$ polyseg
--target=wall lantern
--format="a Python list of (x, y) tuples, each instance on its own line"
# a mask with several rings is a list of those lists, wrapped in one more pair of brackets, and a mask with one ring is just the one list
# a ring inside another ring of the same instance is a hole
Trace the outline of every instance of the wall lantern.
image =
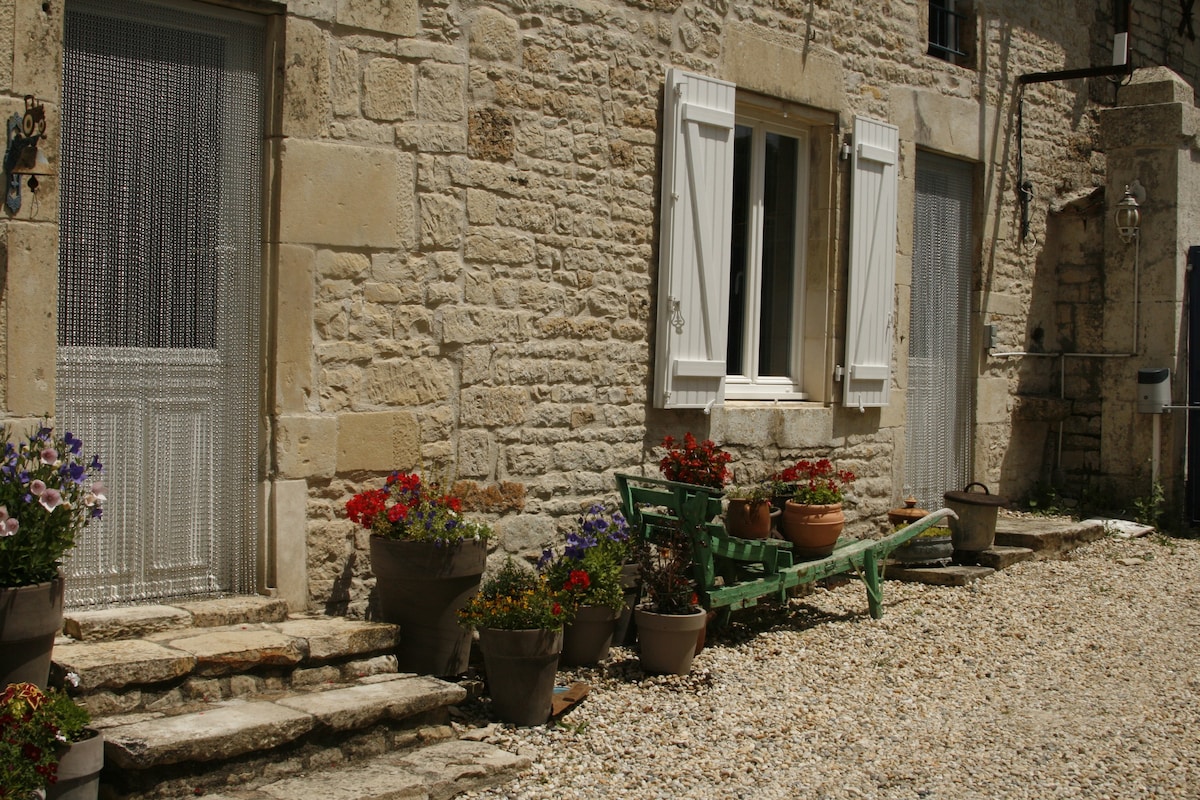
[(1131, 242), (1138, 237), (1140, 222), (1140, 214), (1138, 202), (1130, 188), (1126, 184), (1123, 198), (1119, 201), (1115, 215), (1115, 219), (1119, 235), (1122, 241), (1127, 244)]
[(21, 208), (21, 180), (27, 175), (29, 191), (37, 191), (38, 177), (54, 175), (47, 158), (39, 149), (39, 142), (44, 139), (46, 126), (44, 107), (31, 95), (25, 95), (25, 114), (13, 114), (7, 122), (7, 147), (4, 159), (6, 190), (5, 204), (14, 215)]

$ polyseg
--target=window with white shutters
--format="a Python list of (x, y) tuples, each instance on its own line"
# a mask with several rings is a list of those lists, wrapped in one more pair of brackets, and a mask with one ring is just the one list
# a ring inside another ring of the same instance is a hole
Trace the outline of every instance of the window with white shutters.
[[(825, 364), (832, 323), (827, 304), (807, 301), (812, 292), (831, 292), (828, 241), (835, 225), (812, 214), (808, 198), (830, 194), (832, 175), (810, 176), (813, 164), (831, 162), (814, 154), (824, 147), (833, 152), (837, 136), (833, 115), (750, 94), (739, 98), (731, 83), (670, 69), (665, 88), (662, 220), (654, 397), (656, 407), (710, 409), (728, 399), (807, 400), (802, 375), (817, 383), (821, 375), (804, 364)], [(894, 289), (896, 128), (860, 120), (862, 144), (855, 153), (855, 195), (864, 205), (852, 218), (851, 295), (857, 307), (847, 341), (854, 405), (885, 405), (890, 374), (891, 301)], [(808, 228), (825, 244), (814, 252)], [(805, 261), (811, 256), (819, 267), (811, 277)], [(805, 309), (818, 310), (806, 320)]]

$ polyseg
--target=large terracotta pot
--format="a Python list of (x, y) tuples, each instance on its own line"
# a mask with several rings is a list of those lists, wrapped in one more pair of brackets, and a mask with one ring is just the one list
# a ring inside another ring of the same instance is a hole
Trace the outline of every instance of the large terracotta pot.
[(102, 735), (96, 731), (90, 731), (91, 736), (80, 741), (64, 745), (60, 751), (56, 782), (46, 789), (46, 800), (97, 800), (99, 787), (99, 776), (104, 762), (104, 743)]
[(560, 663), (564, 666), (593, 666), (608, 657), (613, 640), (618, 613), (608, 606), (581, 606), (577, 610), (573, 621), (565, 627)]
[(556, 673), (563, 642), (563, 631), (538, 629), (526, 630), (508, 630), (481, 628), (479, 644), (483, 657), (488, 689), (494, 713), (502, 720), (523, 726), (544, 724), (550, 717)]
[(0, 588), (0, 687), (13, 683), (30, 682), (45, 690), (48, 679), (54, 641), (63, 624), (64, 580), (60, 577), (48, 582), (24, 587)]
[(811, 560), (826, 557), (832, 553), (845, 524), (842, 504), (814, 505), (802, 504), (789, 500), (785, 506), (780, 525), (782, 535), (793, 544), (793, 554), (799, 560)]
[(764, 539), (769, 537), (771, 532), (771, 517), (772, 507), (769, 501), (755, 501), (739, 498), (730, 498), (725, 513), (725, 526), (729, 534), (736, 537), (750, 539)]
[(486, 543), (473, 541), (438, 547), (432, 543), (387, 539), (377, 536), (370, 536), (370, 551), (382, 619), (400, 626), (400, 641), (396, 652), (399, 671), (448, 677), (464, 673), (467, 669), (471, 644), (471, 632), (459, 624), (457, 613), (478, 591), (487, 556)]
[(693, 613), (680, 615), (655, 613), (644, 608), (636, 608), (634, 614), (638, 635), (641, 665), (644, 672), (683, 675), (689, 672), (698, 648), (698, 636), (707, 624), (707, 615), (704, 609), (698, 609)]

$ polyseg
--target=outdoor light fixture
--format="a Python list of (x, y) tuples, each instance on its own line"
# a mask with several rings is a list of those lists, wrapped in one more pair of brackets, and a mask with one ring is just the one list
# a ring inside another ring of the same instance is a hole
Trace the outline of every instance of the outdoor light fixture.
[(1123, 197), (1117, 205), (1115, 219), (1119, 235), (1122, 241), (1127, 244), (1131, 242), (1138, 237), (1140, 221), (1139, 205), (1129, 186), (1126, 184)]
[(6, 191), (5, 204), (13, 214), (21, 208), (21, 180), (27, 175), (29, 191), (36, 191), (38, 184), (38, 176), (48, 176), (53, 174), (46, 156), (38, 148), (39, 141), (44, 138), (46, 126), (44, 107), (31, 95), (25, 95), (25, 114), (13, 114), (7, 124), (7, 147), (4, 159), (4, 169), (6, 181)]

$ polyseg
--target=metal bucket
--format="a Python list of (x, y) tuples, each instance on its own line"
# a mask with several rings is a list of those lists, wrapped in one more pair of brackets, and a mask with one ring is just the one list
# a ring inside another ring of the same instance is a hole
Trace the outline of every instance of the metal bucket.
[[(957, 519), (951, 517), (949, 521), (952, 545), (957, 561), (959, 553), (974, 554), (988, 549), (993, 545), (999, 508), (1007, 504), (1007, 499), (996, 495), (991, 495), (986, 486), (980, 483), (970, 483), (961, 491), (946, 492), (944, 496), (947, 506), (957, 514)], [(982, 492), (972, 492), (971, 487), (980, 487)]]

